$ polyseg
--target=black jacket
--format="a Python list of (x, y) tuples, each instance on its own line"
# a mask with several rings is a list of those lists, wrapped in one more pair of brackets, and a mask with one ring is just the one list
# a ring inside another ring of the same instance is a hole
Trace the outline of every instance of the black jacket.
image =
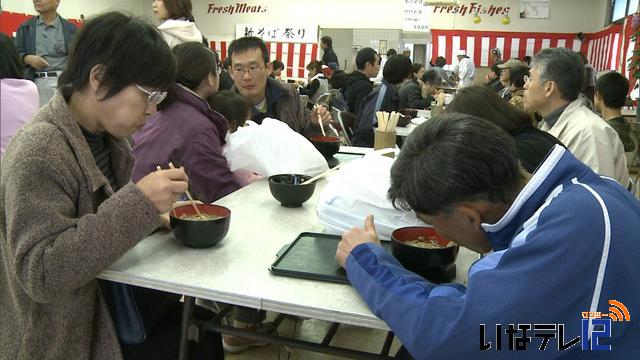
[(485, 87), (486, 86), (492, 89), (497, 93), (501, 91), (504, 87), (500, 81), (500, 79), (498, 78), (493, 78), (485, 83)]
[[(396, 86), (390, 84), (383, 79), (382, 84), (363, 99), (359, 110), (356, 117), (356, 123), (354, 127), (354, 135), (352, 141), (353, 146), (370, 147), (374, 147), (374, 129), (377, 125), (377, 119), (375, 115), (377, 111), (391, 112), (399, 110), (399, 96)], [(379, 96), (383, 96), (378, 107)], [(384, 94), (380, 93), (384, 90)]]
[(343, 86), (342, 92), (346, 100), (350, 112), (354, 114), (358, 112), (360, 104), (363, 98), (373, 91), (373, 84), (365, 74), (359, 71), (355, 71), (347, 75), (344, 87)]
[(414, 79), (410, 79), (400, 88), (399, 93), (399, 109), (404, 109), (408, 108), (415, 109), (424, 109), (428, 107), (431, 102), (427, 103), (427, 99), (423, 98), (420, 84)]
[(325, 49), (322, 59), (323, 64), (327, 65), (327, 67), (330, 63), (334, 63), (338, 66), (336, 67), (339, 68), (339, 64), (337, 56), (333, 49), (329, 47), (330, 48)]

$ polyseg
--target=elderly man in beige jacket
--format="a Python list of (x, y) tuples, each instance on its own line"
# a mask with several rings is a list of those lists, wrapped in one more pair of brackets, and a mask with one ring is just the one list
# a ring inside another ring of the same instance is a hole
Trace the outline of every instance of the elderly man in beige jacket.
[(575, 53), (565, 48), (543, 49), (533, 57), (530, 77), (526, 78), (524, 98), (524, 104), (526, 109), (539, 112), (543, 118), (540, 128), (556, 137), (569, 148), (574, 155), (598, 174), (612, 178), (616, 180), (625, 187), (629, 187), (630, 181), (623, 145), (614, 129), (603, 121), (594, 113), (583, 104), (582, 100), (578, 98), (583, 81), (584, 67)]

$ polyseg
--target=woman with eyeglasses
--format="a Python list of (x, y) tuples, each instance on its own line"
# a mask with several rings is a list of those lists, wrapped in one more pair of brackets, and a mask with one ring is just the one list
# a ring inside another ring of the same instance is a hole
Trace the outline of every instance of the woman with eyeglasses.
[(152, 4), (152, 11), (161, 24), (158, 27), (168, 45), (172, 48), (179, 44), (187, 42), (201, 42), (208, 47), (206, 40), (200, 31), (196, 26), (192, 11), (192, 5), (191, 0), (154, 0)]
[(145, 21), (112, 11), (87, 22), (77, 36), (66, 68), (58, 80), (58, 92), (12, 139), (2, 160), (0, 191), (0, 251), (2, 262), (0, 275), (0, 330), (2, 334), (1, 359), (141, 359), (178, 358), (181, 302), (173, 301), (170, 312), (158, 311), (155, 292), (149, 303), (136, 304), (152, 317), (143, 316), (135, 333), (123, 331), (123, 318), (116, 303), (132, 298), (108, 292), (109, 286), (95, 277), (161, 224), (160, 214), (170, 210), (173, 203), (188, 187), (188, 179), (183, 169), (154, 171), (133, 184), (130, 179), (133, 160), (126, 138), (142, 127), (164, 97), (164, 92), (175, 79), (176, 65), (170, 50), (155, 27)]
[(238, 189), (241, 185), (229, 168), (222, 150), (229, 127), (227, 119), (218, 112), (211, 110), (206, 99), (218, 91), (220, 68), (217, 67), (217, 54), (195, 42), (191, 42), (178, 45), (172, 49), (177, 61), (178, 70), (176, 81), (172, 86), (168, 97), (159, 107), (160, 111), (153, 116), (144, 128), (133, 136), (134, 145), (133, 152), (136, 158), (132, 177), (135, 181), (155, 171), (157, 165), (171, 162), (177, 166), (183, 166), (190, 179), (190, 189), (193, 196), (206, 203), (211, 203)]

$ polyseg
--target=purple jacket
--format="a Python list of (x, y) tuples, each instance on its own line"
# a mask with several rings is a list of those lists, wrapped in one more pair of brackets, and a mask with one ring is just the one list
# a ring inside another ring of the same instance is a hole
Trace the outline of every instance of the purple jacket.
[(159, 164), (165, 170), (171, 161), (176, 166), (184, 166), (189, 178), (190, 189), (194, 197), (206, 203), (211, 203), (240, 188), (241, 186), (230, 170), (227, 161), (222, 152), (222, 147), (225, 143), (225, 137), (228, 130), (228, 121), (220, 114), (210, 109), (206, 101), (176, 84), (173, 89), (177, 92), (177, 100), (167, 108), (153, 115), (142, 130), (133, 135), (134, 146), (133, 153), (136, 159), (132, 176), (134, 182), (155, 170)]

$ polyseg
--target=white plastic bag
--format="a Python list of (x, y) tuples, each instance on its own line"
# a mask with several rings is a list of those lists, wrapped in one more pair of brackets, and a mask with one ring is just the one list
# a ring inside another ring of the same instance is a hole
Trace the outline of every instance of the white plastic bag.
[(353, 227), (362, 227), (366, 216), (373, 213), (377, 232), (381, 239), (390, 239), (393, 231), (398, 228), (410, 226), (426, 226), (416, 216), (414, 212), (396, 210), (387, 198), (387, 193), (390, 183), (390, 169), (394, 160), (376, 153), (371, 153), (362, 158), (345, 164), (337, 173), (332, 176), (321, 195), (316, 208), (319, 220), (325, 225), (325, 232), (332, 234), (341, 234)]
[(265, 118), (260, 125), (248, 120), (249, 126), (239, 127), (237, 131), (229, 135), (227, 139), (227, 146), (223, 149), (223, 153), (227, 160), (231, 171), (241, 170), (250, 171), (263, 176), (269, 176), (277, 174), (300, 174), (313, 176), (328, 170), (328, 165), (325, 159), (310, 141), (291, 129), (286, 123), (270, 118)]

